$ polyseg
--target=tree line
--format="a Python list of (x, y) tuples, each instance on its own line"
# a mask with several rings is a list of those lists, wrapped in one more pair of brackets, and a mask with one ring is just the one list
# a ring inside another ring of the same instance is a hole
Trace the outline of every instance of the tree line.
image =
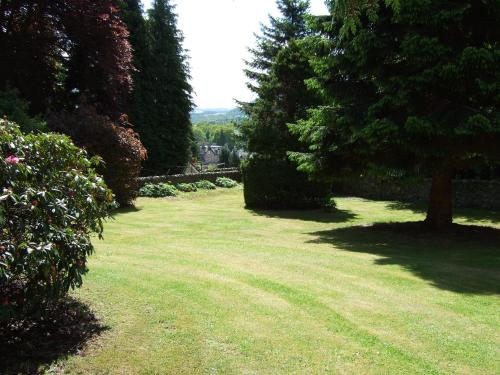
[(189, 83), (190, 74), (187, 55), (182, 45), (183, 36), (177, 25), (177, 17), (170, 0), (156, 0), (145, 17), (140, 0), (120, 0), (121, 17), (125, 22), (130, 33), (130, 42), (134, 52), (133, 64), (136, 68), (133, 74), (135, 85), (129, 99), (129, 113), (131, 122), (135, 124), (143, 143), (148, 151), (149, 157), (144, 165), (143, 175), (160, 175), (176, 166), (186, 165), (190, 157), (192, 133), (190, 113), (193, 106), (192, 97), (192, 88)]
[[(243, 169), (246, 178), (245, 197), (249, 206), (271, 206), (278, 203), (291, 207), (315, 205), (324, 190), (313, 189), (304, 182), (304, 176), (316, 180), (315, 185), (331, 181), (336, 176), (356, 176), (395, 169), (408, 176), (415, 175), (432, 179), (426, 223), (432, 228), (442, 228), (452, 223), (452, 178), (477, 165), (490, 165), (500, 160), (500, 69), (499, 27), (500, 9), (497, 1), (400, 0), (396, 1), (355, 0), (351, 1), (327, 1), (331, 14), (315, 17), (309, 15), (309, 0), (277, 0), (280, 17), (271, 17), (269, 26), (263, 26), (246, 73), (250, 89), (258, 95), (255, 101), (240, 104), (250, 119), (241, 126), (252, 156)], [(292, 203), (281, 199), (288, 194), (295, 194)], [(269, 202), (270, 192), (277, 198)], [(278, 169), (287, 173), (272, 173)], [(297, 196), (297, 186), (303, 193)]]
[(184, 165), (189, 158), (192, 133), (189, 115), (192, 105), (187, 56), (182, 47), (182, 35), (178, 29), (173, 5), (167, 0), (156, 0), (145, 15), (139, 0), (19, 0), (0, 2), (0, 114), (19, 122), (24, 131), (43, 131), (54, 130), (70, 135), (73, 141), (93, 154), (102, 156), (106, 164), (102, 171), (121, 204), (130, 204), (136, 195), (135, 179), (140, 175), (142, 165), (144, 173), (160, 174), (173, 165)]

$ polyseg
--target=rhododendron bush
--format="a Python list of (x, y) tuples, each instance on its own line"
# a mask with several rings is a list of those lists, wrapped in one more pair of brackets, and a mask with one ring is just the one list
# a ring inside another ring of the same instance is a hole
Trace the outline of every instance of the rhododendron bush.
[(64, 296), (70, 289), (81, 286), (83, 276), (87, 271), (86, 262), (93, 249), (90, 236), (94, 233), (101, 236), (103, 231), (103, 221), (114, 204), (113, 195), (94, 168), (99, 162), (97, 158), (89, 159), (86, 152), (75, 146), (67, 136), (52, 134), (35, 134), (23, 135), (16, 124), (0, 119), (0, 306), (17, 307), (27, 306), (31, 302), (49, 301)]

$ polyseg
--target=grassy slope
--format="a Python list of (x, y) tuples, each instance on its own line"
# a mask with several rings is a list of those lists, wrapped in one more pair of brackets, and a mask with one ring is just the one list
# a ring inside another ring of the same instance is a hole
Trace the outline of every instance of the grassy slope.
[[(386, 203), (347, 198), (338, 199), (340, 212), (333, 214), (318, 212), (265, 214), (244, 210), (241, 190), (192, 194), (173, 200), (140, 199), (137, 212), (122, 213), (106, 226), (106, 240), (97, 244), (97, 252), (90, 264), (91, 271), (79, 296), (90, 305), (110, 328), (99, 340), (90, 346), (87, 357), (71, 357), (65, 366), (69, 373), (110, 374), (217, 374), (316, 374), (323, 373), (358, 374), (491, 374), (500, 372), (500, 317), (498, 243), (486, 239), (472, 240), (451, 236), (419, 236), (376, 230), (362, 225), (373, 222), (419, 220), (422, 214)], [(468, 211), (458, 221), (476, 222), (475, 215), (486, 217), (482, 223), (499, 226), (500, 215), (479, 211)]]

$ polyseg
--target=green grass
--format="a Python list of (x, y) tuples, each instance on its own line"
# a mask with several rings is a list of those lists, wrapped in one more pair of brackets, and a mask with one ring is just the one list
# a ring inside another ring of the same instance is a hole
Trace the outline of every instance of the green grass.
[[(136, 209), (121, 213), (106, 225), (105, 241), (96, 243), (97, 251), (90, 261), (90, 272), (77, 296), (94, 310), (108, 329), (90, 343), (83, 355), (69, 357), (63, 364), (67, 372), (73, 374), (441, 374), (494, 374), (500, 372), (500, 279), (498, 230), (458, 229), (443, 235), (420, 233), (412, 225), (368, 226), (372, 223), (414, 221), (424, 218), (418, 209), (388, 202), (377, 202), (351, 198), (337, 198), (339, 211), (335, 213), (315, 212), (255, 212), (244, 209), (241, 189), (201, 192), (166, 200), (140, 199)], [(500, 228), (499, 213), (477, 210), (463, 210), (457, 214), (457, 222)]]

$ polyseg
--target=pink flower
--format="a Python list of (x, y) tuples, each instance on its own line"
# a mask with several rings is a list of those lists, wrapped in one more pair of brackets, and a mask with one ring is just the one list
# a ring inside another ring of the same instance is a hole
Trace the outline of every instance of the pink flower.
[(9, 155), (5, 160), (7, 164), (15, 165), (19, 163), (20, 159), (14, 155)]

